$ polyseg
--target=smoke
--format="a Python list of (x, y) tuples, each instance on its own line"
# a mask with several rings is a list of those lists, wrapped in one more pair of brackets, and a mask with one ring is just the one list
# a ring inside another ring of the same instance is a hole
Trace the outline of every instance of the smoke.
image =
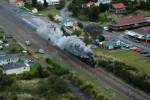
[(33, 25), (36, 26), (37, 33), (41, 36), (47, 40), (49, 40), (52, 44), (53, 42), (53, 45), (57, 46), (62, 49), (74, 54), (74, 55), (82, 57), (83, 55), (84, 57), (88, 55), (86, 54), (92, 54), (92, 50), (86, 46), (86, 45), (79, 37), (75, 36), (64, 36), (62, 31), (61, 31), (59, 26), (55, 27), (51, 22), (46, 22), (39, 18), (35, 17), (35, 18), (30, 19), (31, 24), (32, 22), (32, 27)]

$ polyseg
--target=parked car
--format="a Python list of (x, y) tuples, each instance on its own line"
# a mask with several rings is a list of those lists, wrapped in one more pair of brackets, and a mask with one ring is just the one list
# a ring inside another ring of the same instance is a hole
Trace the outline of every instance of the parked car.
[(134, 39), (134, 42), (139, 43), (140, 43), (140, 41), (136, 39)]
[(107, 27), (103, 27), (104, 30), (107, 31), (110, 29)]
[(146, 54), (143, 55), (146, 57), (150, 57), (150, 53)]
[(25, 44), (28, 46), (32, 45), (30, 44), (32, 43), (28, 40), (24, 42), (26, 43)]
[(149, 52), (145, 51), (141, 51), (140, 54), (147, 54)]
[(39, 48), (38, 53), (44, 54), (46, 52), (42, 49), (40, 49)]

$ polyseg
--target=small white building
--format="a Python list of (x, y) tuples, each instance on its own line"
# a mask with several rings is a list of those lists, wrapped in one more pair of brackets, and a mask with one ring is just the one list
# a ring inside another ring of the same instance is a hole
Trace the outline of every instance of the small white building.
[(30, 71), (30, 66), (28, 66), (24, 63), (14, 63), (12, 64), (8, 64), (3, 67), (3, 73), (8, 74), (6, 75), (15, 74), (20, 74), (26, 71)]
[(33, 8), (32, 10), (32, 14), (33, 12), (34, 14), (39, 12), (38, 11), (36, 8)]
[(112, 0), (97, 0), (97, 3), (100, 4), (108, 4), (112, 2)]
[[(49, 6), (50, 5), (55, 5), (59, 4), (60, 0), (46, 0)], [(44, 4), (44, 0), (37, 0), (39, 3)]]

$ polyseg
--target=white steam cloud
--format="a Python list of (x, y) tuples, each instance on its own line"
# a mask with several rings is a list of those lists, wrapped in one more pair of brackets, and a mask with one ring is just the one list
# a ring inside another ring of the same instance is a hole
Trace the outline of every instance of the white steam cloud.
[[(32, 23), (32, 26), (36, 26), (36, 31), (37, 29), (38, 34), (47, 40), (48, 40), (53, 43), (53, 45), (57, 46), (62, 49), (66, 50), (71, 53), (77, 56), (84, 57), (88, 58), (89, 55), (92, 55), (92, 51), (89, 47), (88, 48), (85, 44), (79, 37), (75, 36), (64, 36), (62, 31), (61, 31), (59, 26), (55, 27), (51, 22), (46, 22), (39, 18), (35, 17), (35, 18), (30, 19), (30, 23)], [(28, 23), (29, 25), (29, 22)]]

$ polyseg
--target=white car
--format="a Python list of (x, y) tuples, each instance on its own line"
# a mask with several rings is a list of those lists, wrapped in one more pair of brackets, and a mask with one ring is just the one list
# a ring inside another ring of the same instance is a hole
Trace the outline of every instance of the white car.
[(30, 44), (32, 43), (28, 40), (24, 42), (26, 43), (25, 44), (28, 46), (32, 45)]
[(45, 52), (43, 49), (39, 49), (38, 52), (42, 54), (46, 53)]
[(103, 27), (104, 30), (107, 31), (110, 29), (107, 27)]

